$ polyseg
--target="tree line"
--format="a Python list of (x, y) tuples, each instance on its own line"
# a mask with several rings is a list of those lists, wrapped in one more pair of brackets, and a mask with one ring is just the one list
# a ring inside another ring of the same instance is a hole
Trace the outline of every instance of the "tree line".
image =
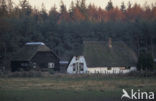
[[(0, 0), (0, 65), (5, 65), (7, 66), (12, 57), (26, 42), (31, 41), (42, 41), (55, 51), (56, 55), (57, 53), (59, 57), (69, 57), (74, 55), (79, 54), (82, 49), (82, 45), (83, 41), (87, 40), (102, 41), (106, 41), (110, 37), (115, 41), (122, 40), (133, 49), (141, 58), (145, 57), (141, 55), (146, 53), (151, 55), (147, 55), (153, 57), (153, 52), (152, 50), (155, 45), (156, 47), (156, 5), (149, 6), (147, 5), (143, 7), (137, 4), (132, 5), (130, 1), (127, 7), (122, 1), (121, 7), (114, 7), (113, 2), (110, 0), (107, 5), (104, 9), (91, 4), (87, 6), (84, 0), (77, 0), (77, 3), (71, 2), (70, 10), (67, 10), (66, 5), (61, 1), (60, 7), (60, 11), (57, 11), (54, 5), (48, 13), (45, 8), (43, 4), (41, 10), (33, 8), (27, 0), (21, 0), (18, 6), (14, 6), (12, 0)], [(142, 67), (142, 65), (137, 65)]]

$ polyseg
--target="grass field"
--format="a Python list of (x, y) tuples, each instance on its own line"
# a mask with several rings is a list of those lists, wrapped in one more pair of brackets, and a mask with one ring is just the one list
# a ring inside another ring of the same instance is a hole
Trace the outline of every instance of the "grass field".
[(145, 78), (143, 77), (140, 78), (136, 77), (100, 77), (96, 76), (96, 77), (81, 76), (77, 77), (69, 76), (50, 76), (52, 77), (30, 78), (0, 78), (0, 101), (120, 101), (121, 93), (122, 95), (122, 90), (123, 88), (127, 90), (134, 89), (139, 89), (143, 91), (156, 91), (156, 78), (152, 77)]

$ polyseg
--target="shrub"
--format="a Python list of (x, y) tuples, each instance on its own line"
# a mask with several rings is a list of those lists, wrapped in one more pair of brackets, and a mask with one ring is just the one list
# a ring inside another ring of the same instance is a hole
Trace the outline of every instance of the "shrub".
[(49, 73), (52, 74), (56, 73), (55, 72), (53, 69), (49, 69)]
[(149, 71), (153, 70), (154, 65), (154, 61), (152, 60), (154, 60), (151, 54), (145, 53), (144, 54), (140, 54), (139, 59), (138, 57), (137, 69), (140, 70), (149, 70), (147, 71), (151, 70)]

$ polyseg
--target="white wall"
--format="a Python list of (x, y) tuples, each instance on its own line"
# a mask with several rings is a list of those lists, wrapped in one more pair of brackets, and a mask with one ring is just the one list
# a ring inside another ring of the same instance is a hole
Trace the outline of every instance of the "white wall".
[(97, 73), (110, 74), (115, 74), (124, 73), (128, 73), (132, 71), (136, 71), (136, 67), (132, 67), (129, 69), (125, 69), (121, 70), (121, 68), (126, 68), (124, 67), (113, 67), (109, 70), (110, 69), (107, 69), (111, 67), (93, 67), (95, 68), (88, 68), (88, 73)]
[(76, 71), (73, 71), (73, 64), (78, 62), (79, 63), (83, 63), (84, 65), (83, 71), (78, 72), (81, 73), (87, 73), (87, 69), (88, 71), (86, 63), (84, 56), (79, 56), (78, 60), (76, 60), (76, 56), (74, 56), (71, 61), (67, 69), (67, 73), (72, 74), (76, 74)]

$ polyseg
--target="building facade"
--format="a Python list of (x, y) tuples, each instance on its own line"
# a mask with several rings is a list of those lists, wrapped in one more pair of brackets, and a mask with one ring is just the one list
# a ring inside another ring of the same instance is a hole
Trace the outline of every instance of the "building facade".
[(55, 70), (53, 71), (57, 71), (61, 70), (59, 68), (59, 59), (57, 55), (48, 47), (43, 43), (41, 42), (28, 42), (30, 43), (26, 43), (24, 47), (16, 53), (14, 57), (11, 62), (11, 65), (12, 71), (22, 71), (20, 70), (24, 71), (35, 70), (42, 71), (46, 71), (50, 69)]

